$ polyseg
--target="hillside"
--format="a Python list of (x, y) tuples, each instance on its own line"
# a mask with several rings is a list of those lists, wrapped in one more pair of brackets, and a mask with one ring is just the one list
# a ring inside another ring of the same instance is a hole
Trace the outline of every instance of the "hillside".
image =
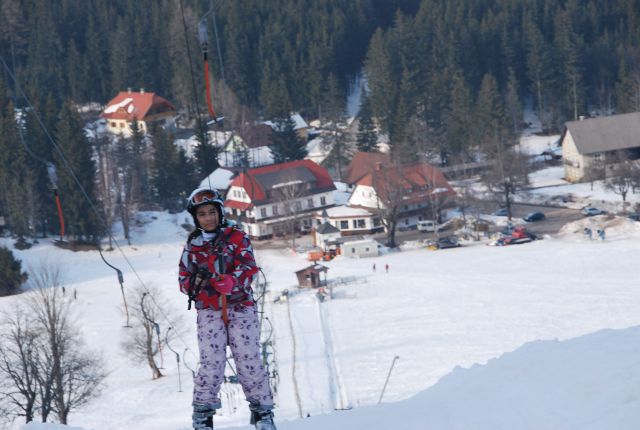
[[(340, 258), (328, 263), (330, 278), (358, 276), (359, 282), (334, 288), (334, 298), (319, 305), (309, 290), (292, 295), (288, 304), (269, 304), (267, 313), (274, 326), (274, 340), (280, 380), (277, 397), (277, 418), (281, 429), (349, 428), (353, 429), (416, 428), (478, 428), (585, 428), (630, 429), (640, 418), (638, 406), (640, 371), (636, 366), (640, 295), (636, 287), (635, 257), (640, 247), (640, 233), (633, 223), (609, 228), (606, 242), (584, 240), (577, 227), (560, 236), (517, 247), (496, 248), (479, 245), (434, 252), (423, 249), (407, 249), (373, 259), (351, 260)], [(185, 430), (189, 428), (191, 382), (186, 369), (181, 367), (183, 391), (179, 393), (176, 362), (165, 354), (164, 369), (166, 377), (151, 382), (148, 368), (130, 361), (120, 348), (124, 320), (116, 278), (94, 252), (71, 253), (42, 242), (29, 251), (15, 251), (27, 266), (36, 267), (41, 260), (59, 262), (65, 270), (66, 290), (77, 290), (77, 304), (73, 306), (84, 335), (94, 348), (102, 350), (111, 371), (102, 395), (82, 410), (71, 414), (70, 425), (86, 430), (98, 429)], [(196, 350), (193, 318), (175, 284), (178, 257), (184, 235), (179, 226), (185, 214), (146, 213), (135, 232), (134, 245), (122, 248), (143, 280), (160, 288), (173, 316), (184, 319), (183, 346), (176, 341), (173, 348)], [(257, 250), (257, 257), (269, 280), (273, 298), (277, 292), (295, 285), (294, 271), (308, 264), (302, 257), (283, 250)], [(231, 387), (215, 424), (219, 428), (245, 426), (249, 418), (239, 390)], [(116, 251), (107, 258), (124, 269), (127, 290), (137, 283)], [(376, 406), (391, 360), (399, 356), (380, 406)], [(295, 368), (301, 406), (294, 401), (292, 338), (297, 344)], [(21, 297), (0, 299), (0, 309), (7, 312)], [(56, 425), (29, 425), (28, 430), (60, 430)], [(286, 305), (291, 307), (292, 325), (287, 320)], [(186, 353), (187, 364), (194, 366), (193, 355)], [(300, 411), (311, 418), (296, 422)], [(379, 270), (387, 263), (391, 267), (388, 274)], [(374, 261), (379, 271), (371, 272)], [(23, 429), (18, 422), (11, 429)], [(333, 410), (352, 407), (350, 411)]]

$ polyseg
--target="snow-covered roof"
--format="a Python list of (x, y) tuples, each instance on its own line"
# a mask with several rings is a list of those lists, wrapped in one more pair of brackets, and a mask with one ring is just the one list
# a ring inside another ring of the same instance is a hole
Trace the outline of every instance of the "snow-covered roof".
[[(296, 113), (290, 116), (291, 120), (293, 120), (294, 124), (295, 124), (294, 129), (297, 130), (307, 128), (309, 127), (305, 120), (302, 118), (300, 114)], [(268, 121), (264, 121), (263, 124), (269, 125), (272, 129), (275, 129), (275, 124), (273, 121), (269, 120)]]
[(207, 188), (212, 187), (219, 190), (226, 190), (231, 182), (232, 178), (235, 174), (230, 170), (220, 167), (213, 172), (207, 177), (203, 179), (200, 183), (199, 187), (203, 188)]
[(371, 216), (372, 214), (368, 211), (364, 209), (360, 208), (355, 208), (347, 206), (336, 206), (331, 208), (326, 209), (327, 215), (331, 218), (350, 217), (354, 217)]

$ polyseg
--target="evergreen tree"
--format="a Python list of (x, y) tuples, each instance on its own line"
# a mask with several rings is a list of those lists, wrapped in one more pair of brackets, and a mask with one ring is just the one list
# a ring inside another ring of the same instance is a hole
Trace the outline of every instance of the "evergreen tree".
[(153, 184), (157, 198), (164, 209), (173, 210), (179, 210), (182, 206), (183, 200), (186, 196), (188, 192), (196, 186), (194, 172), (194, 168), (184, 152), (176, 147), (173, 142), (172, 136), (157, 126), (152, 132), (153, 137), (152, 141), (153, 143), (154, 165)]
[(389, 132), (392, 127), (392, 123), (395, 118), (395, 109), (397, 93), (396, 85), (391, 70), (391, 62), (385, 44), (384, 34), (382, 30), (378, 29), (371, 40), (365, 64), (365, 69), (367, 74), (369, 87), (371, 91), (371, 106), (374, 116), (377, 117), (384, 132)]
[(468, 158), (468, 154), (474, 140), (473, 131), (475, 128), (473, 122), (472, 107), (472, 100), (470, 91), (464, 78), (460, 72), (454, 74), (450, 100), (451, 104), (445, 116), (446, 130), (447, 151), (451, 154), (456, 156), (460, 155), (464, 158)]
[(36, 233), (45, 237), (50, 233), (54, 234), (60, 232), (59, 220), (57, 215), (55, 199), (52, 193), (52, 184), (48, 175), (46, 163), (53, 163), (53, 146), (40, 123), (42, 121), (46, 130), (50, 132), (54, 130), (58, 110), (52, 95), (50, 94), (44, 98), (36, 96), (31, 99), (35, 109), (23, 109), (24, 129), (23, 135), (25, 142), (31, 153), (26, 160), (28, 171), (32, 176), (33, 188), (31, 192), (34, 200), (30, 203), (33, 209), (33, 225)]
[(23, 237), (31, 234), (30, 225), (32, 210), (25, 198), (30, 197), (29, 193), (32, 189), (32, 176), (25, 177), (24, 172), (28, 173), (25, 150), (20, 140), (13, 101), (7, 97), (7, 90), (2, 80), (0, 80), (0, 207), (7, 219), (8, 224), (13, 234)]
[(373, 121), (369, 98), (364, 88), (362, 92), (362, 97), (359, 114), (359, 119), (356, 145), (358, 150), (364, 152), (375, 152), (377, 149), (377, 140), (378, 138), (374, 122)]
[(61, 109), (56, 126), (55, 137), (57, 143), (66, 160), (62, 160), (59, 154), (56, 154), (56, 164), (60, 166), (67, 166), (72, 169), (73, 174), (65, 168), (58, 171), (59, 187), (66, 224), (66, 230), (70, 236), (80, 241), (96, 242), (100, 237), (102, 230), (94, 208), (98, 210), (94, 192), (95, 168), (92, 156), (91, 146), (85, 134), (83, 122), (74, 104), (70, 102), (66, 102)]
[(513, 69), (510, 69), (508, 82), (507, 84), (505, 106), (506, 112), (513, 134), (517, 135), (520, 131), (522, 127), (523, 117), (522, 103), (518, 93), (518, 82)]
[(274, 124), (273, 131), (271, 135), (271, 144), (269, 148), (272, 154), (275, 164), (283, 163), (288, 161), (301, 160), (307, 155), (306, 145), (298, 135), (295, 130), (295, 123), (290, 116), (280, 117), (275, 119)]
[(147, 152), (144, 132), (135, 116), (133, 120), (129, 125), (131, 130), (130, 145), (131, 150), (132, 186), (132, 202), (138, 203), (144, 207), (152, 202), (152, 196), (149, 177), (149, 169), (147, 164), (146, 155)]
[(15, 294), (20, 288), (23, 283), (26, 282), (28, 275), (22, 271), (21, 262), (15, 258), (10, 250), (4, 247), (0, 247), (0, 296), (5, 296)]
[(636, 98), (634, 92), (634, 85), (627, 69), (626, 61), (622, 58), (620, 62), (617, 81), (616, 82), (616, 94), (618, 109), (619, 113), (626, 113), (635, 111), (640, 107), (636, 102)]

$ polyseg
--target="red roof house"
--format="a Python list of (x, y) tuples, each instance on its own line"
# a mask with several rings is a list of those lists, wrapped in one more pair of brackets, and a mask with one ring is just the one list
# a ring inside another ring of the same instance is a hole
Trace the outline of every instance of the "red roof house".
[(312, 221), (317, 210), (333, 206), (333, 193), (336, 188), (326, 169), (310, 160), (297, 160), (295, 161), (249, 169), (240, 173), (231, 183), (227, 193), (225, 205), (231, 212), (230, 217), (236, 219), (252, 237), (265, 237), (280, 233), (284, 224), (293, 219), (300, 224), (298, 230), (309, 230), (312, 226)]
[(108, 130), (114, 133), (127, 135), (131, 135), (130, 123), (136, 119), (143, 132), (147, 133), (149, 124), (153, 122), (159, 122), (164, 125), (173, 124), (176, 113), (176, 109), (170, 102), (154, 93), (145, 92), (143, 88), (138, 92), (134, 92), (129, 89), (120, 93), (110, 101), (101, 116), (106, 120)]

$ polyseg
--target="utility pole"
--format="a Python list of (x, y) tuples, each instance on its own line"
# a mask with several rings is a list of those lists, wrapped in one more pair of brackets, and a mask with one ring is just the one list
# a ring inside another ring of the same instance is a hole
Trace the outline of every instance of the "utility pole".
[(392, 371), (396, 361), (400, 358), (399, 356), (395, 356), (392, 362), (387, 376), (381, 393), (380, 396), (378, 403), (379, 404), (382, 402), (383, 396), (387, 386)]

